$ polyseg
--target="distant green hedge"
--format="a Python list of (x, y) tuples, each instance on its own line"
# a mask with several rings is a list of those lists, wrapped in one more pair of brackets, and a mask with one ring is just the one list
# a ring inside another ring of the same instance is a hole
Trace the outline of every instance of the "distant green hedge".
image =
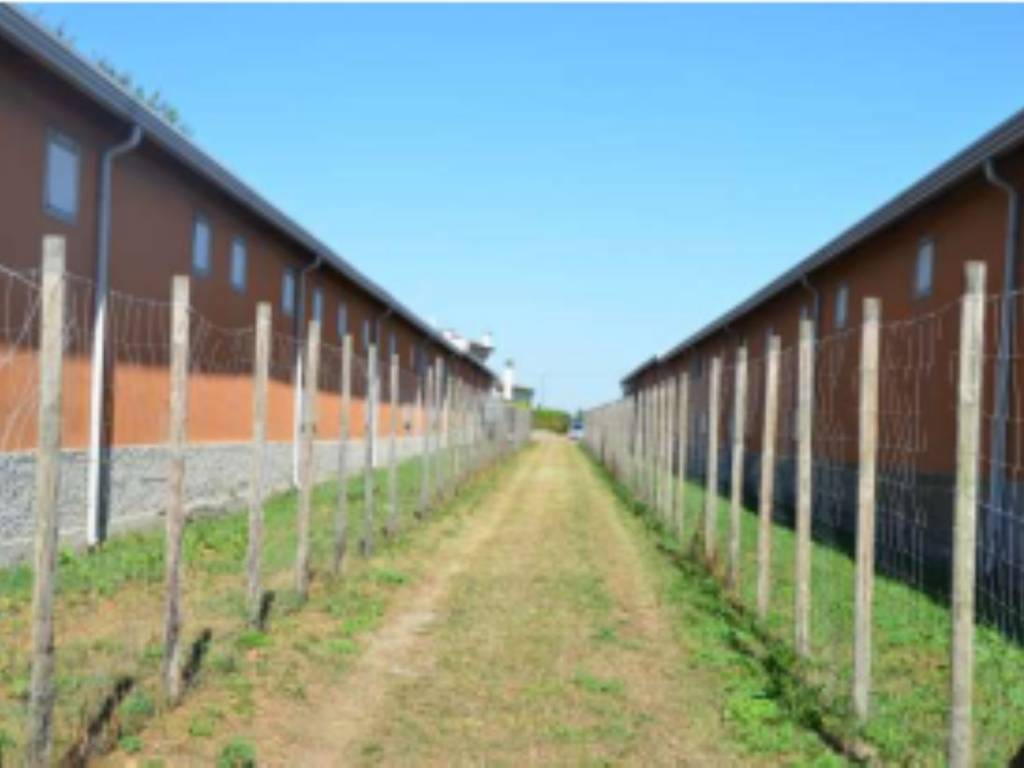
[(564, 434), (568, 432), (571, 418), (569, 413), (558, 410), (537, 408), (532, 411), (532, 428), (546, 430), (560, 434)]

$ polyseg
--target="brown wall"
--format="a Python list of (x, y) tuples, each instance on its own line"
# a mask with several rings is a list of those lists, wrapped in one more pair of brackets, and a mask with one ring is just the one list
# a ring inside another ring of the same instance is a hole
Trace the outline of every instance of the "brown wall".
[[(959, 313), (957, 303), (964, 288), (964, 264), (975, 259), (987, 263), (987, 293), (997, 295), (1003, 284), (1003, 266), (1007, 213), (1005, 194), (988, 184), (980, 173), (809, 275), (807, 280), (820, 296), (816, 372), (816, 451), (851, 464), (857, 459), (857, 374), (863, 298), (870, 296), (881, 299), (883, 320), (882, 342), (881, 449), (911, 453), (916, 472), (950, 473), (955, 435), (955, 384)], [(763, 378), (756, 372), (765, 353), (766, 335), (770, 328), (782, 338), (783, 358), (780, 388), (795, 387), (795, 350), (800, 312), (814, 303), (808, 289), (796, 284), (733, 321), (729, 329), (717, 332), (638, 376), (627, 391), (689, 368), (696, 356), (706, 361), (716, 354), (723, 356), (723, 370), (732, 365), (736, 345), (745, 339), (751, 360), (752, 386), (763, 386)], [(933, 291), (928, 297), (913, 297), (913, 277), (918, 245), (926, 237), (935, 243)], [(1022, 406), (1017, 393), (1024, 370), (1019, 355), (1015, 354), (1011, 404), (1008, 464), (1019, 467), (1024, 457), (1018, 456)], [(995, 302), (989, 301), (989, 343), (985, 390), (985, 414), (990, 414), (995, 348)], [(834, 303), (838, 286), (845, 282), (849, 290), (847, 331), (835, 328)], [(1024, 185), (1024, 153), (1018, 152), (997, 162), (1002, 174)], [(782, 391), (779, 419), (780, 453), (790, 450), (785, 444), (789, 415), (782, 411), (796, 402), (792, 392)], [(750, 451), (760, 452), (760, 426), (747, 428), (746, 445)], [(761, 395), (751, 391), (752, 416), (759, 419)], [(722, 408), (731, 420), (731, 399)], [(723, 437), (730, 432), (724, 419), (720, 425)], [(729, 384), (723, 384), (723, 396), (731, 398)]]
[[(292, 438), (294, 323), (280, 307), (284, 269), (302, 270), (314, 256), (146, 141), (115, 164), (112, 200), (110, 321), (114, 366), (108, 399), (113, 444), (142, 444), (162, 441), (166, 433), (167, 370), (170, 284), (173, 274), (191, 274), (194, 358), (190, 397), (190, 438), (197, 441), (241, 441), (250, 435), (250, 339), (239, 332), (254, 325), (256, 302), (269, 301), (273, 306), (275, 335), (269, 413), (269, 439), (288, 440)], [(37, 269), (42, 235), (60, 234), (66, 237), (69, 272), (87, 279), (69, 287), (75, 298), (71, 314), (82, 335), (90, 328), (92, 296), (89, 284), (95, 272), (98, 168), (103, 149), (126, 139), (130, 131), (16, 51), (0, 41), (0, 265), (13, 269)], [(382, 316), (384, 305), (326, 266), (308, 274), (305, 317), (311, 318), (314, 286), (324, 289), (322, 396), (318, 399), (320, 437), (337, 437), (339, 421), (340, 340), (336, 328), (337, 306), (344, 300), (358, 362), (354, 367), (352, 428), (356, 436), (362, 435), (365, 357), (362, 322)], [(44, 152), (49, 128), (74, 138), (80, 150), (79, 210), (74, 222), (65, 222), (46, 213), (43, 207)], [(66, 366), (65, 443), (84, 446), (88, 432), (88, 338), (75, 340)], [(380, 359), (383, 393), (386, 398), (388, 336), (395, 332), (403, 371), (401, 391), (407, 414), (415, 393), (410, 348), (422, 342), (431, 356), (451, 356), (403, 319), (392, 316), (381, 323)], [(0, 368), (0, 414), (9, 414), (20, 404), (19, 387), (34, 378), (34, 357), (23, 349), (18, 358)], [(211, 270), (206, 276), (192, 271), (192, 225), (197, 214), (205, 216), (212, 229)], [(247, 246), (247, 285), (243, 294), (233, 290), (229, 278), (231, 241), (241, 235)], [(30, 447), (34, 432), (30, 413), (17, 427), (18, 438), (0, 436), (0, 450)], [(24, 300), (0, 297), (6, 311), (16, 315), (25, 312)], [(0, 338), (0, 352), (14, 341), (6, 331)], [(379, 422), (387, 430), (389, 418), (385, 407)], [(478, 387), (487, 384), (474, 373)]]

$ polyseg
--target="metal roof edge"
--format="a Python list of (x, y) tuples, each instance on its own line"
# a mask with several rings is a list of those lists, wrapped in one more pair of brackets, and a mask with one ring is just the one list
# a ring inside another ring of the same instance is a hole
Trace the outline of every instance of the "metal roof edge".
[(803, 276), (823, 266), (883, 230), (922, 205), (947, 191), (981, 169), (986, 160), (1016, 148), (1024, 139), (1024, 109), (1021, 109), (883, 204), (721, 316), (692, 334), (663, 354), (650, 359), (629, 374), (621, 383), (626, 383), (654, 362), (666, 361), (706, 338), (757, 306), (792, 286)]
[(289, 216), (272, 204), (232, 172), (126, 92), (80, 54), (60, 41), (21, 10), (7, 3), (0, 3), (0, 31), (18, 47), (116, 117), (140, 125), (145, 133), (145, 138), (169, 153), (172, 157), (214, 185), (292, 240), (313, 253), (323, 255), (334, 269), (373, 297), (392, 309), (401, 317), (449, 352), (468, 361), (494, 381), (498, 378), (486, 365), (451, 345), (440, 333)]

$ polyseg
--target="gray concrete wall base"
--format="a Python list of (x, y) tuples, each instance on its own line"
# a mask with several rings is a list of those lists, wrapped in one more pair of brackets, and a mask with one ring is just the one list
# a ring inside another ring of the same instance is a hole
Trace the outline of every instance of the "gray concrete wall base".
[[(163, 518), (166, 501), (168, 454), (166, 446), (139, 446), (114, 450), (110, 460), (110, 513), (109, 530), (112, 535), (151, 526)], [(189, 512), (235, 510), (247, 506), (253, 447), (247, 443), (228, 444), (197, 444), (189, 447), (186, 456), (186, 504)], [(35, 454), (27, 453), (0, 453), (0, 567), (30, 558), (33, 546), (35, 490)], [(87, 496), (87, 455), (82, 449), (62, 452), (59, 504), (61, 547), (80, 548), (85, 545)], [(267, 446), (267, 493), (283, 491), (292, 486), (293, 466), (293, 444), (273, 443)], [(317, 441), (314, 446), (314, 462), (317, 482), (327, 481), (335, 474), (338, 464), (339, 441)], [(350, 472), (362, 471), (365, 453), (362, 440), (347, 443), (347, 465)], [(422, 438), (409, 436), (397, 439), (397, 452), (399, 461), (417, 455), (421, 449)], [(387, 443), (384, 439), (377, 452), (376, 466), (384, 466), (388, 454)]]

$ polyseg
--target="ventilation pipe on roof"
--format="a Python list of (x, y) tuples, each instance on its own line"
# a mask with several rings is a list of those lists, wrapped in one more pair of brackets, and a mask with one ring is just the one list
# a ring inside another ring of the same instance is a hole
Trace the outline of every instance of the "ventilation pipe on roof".
[(98, 210), (97, 260), (95, 274), (90, 395), (90, 437), (88, 453), (87, 500), (87, 546), (95, 546), (106, 538), (108, 514), (108, 471), (109, 465), (104, 454), (110, 450), (106, 439), (105, 386), (107, 375), (107, 303), (109, 288), (109, 256), (111, 213), (111, 190), (113, 163), (119, 157), (135, 149), (142, 141), (143, 131), (139, 125), (135, 125), (130, 136), (126, 141), (106, 149), (101, 158)]
[(1009, 407), (1009, 394), (1012, 374), (1010, 360), (1013, 344), (1016, 279), (1020, 233), (1020, 202), (1018, 189), (998, 175), (993, 161), (990, 157), (984, 164), (986, 179), (993, 185), (1006, 193), (1008, 209), (1004, 253), (1003, 277), (1000, 301), (999, 332), (995, 379), (993, 384), (994, 420), (990, 436), (990, 453), (987, 503), (989, 512), (984, 518), (985, 534), (983, 557), (983, 568), (989, 574), (997, 561), (997, 547), (1006, 547), (1009, 539), (1001, 529), (1007, 502), (1005, 465)]

